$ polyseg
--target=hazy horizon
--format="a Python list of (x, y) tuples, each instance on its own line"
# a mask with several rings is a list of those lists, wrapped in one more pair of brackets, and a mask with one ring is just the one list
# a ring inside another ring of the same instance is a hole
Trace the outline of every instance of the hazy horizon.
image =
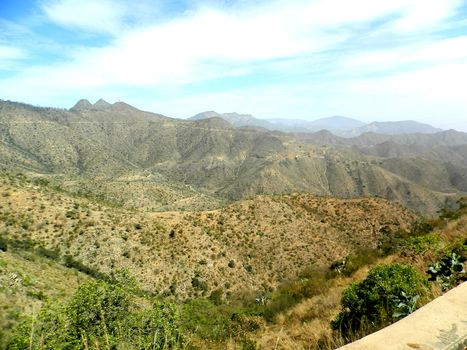
[(128, 0), (29, 0), (20, 2), (7, 0), (0, 3), (0, 99), (17, 101), (43, 106), (70, 108), (80, 97), (92, 100), (103, 98), (110, 102), (122, 100), (138, 108), (178, 118), (186, 118), (206, 110), (250, 114), (259, 119), (298, 119), (313, 120), (334, 116), (343, 116), (367, 122), (382, 121), (414, 120), (441, 128), (467, 131), (467, 106), (464, 89), (467, 71), (467, 0), (399, 0), (388, 3), (360, 0), (345, 2), (335, 0), (259, 1), (177, 1), (143, 0), (135, 4)]

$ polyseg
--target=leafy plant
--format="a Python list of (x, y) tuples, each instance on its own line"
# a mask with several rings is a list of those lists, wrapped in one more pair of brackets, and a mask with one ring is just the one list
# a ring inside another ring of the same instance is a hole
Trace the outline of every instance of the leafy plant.
[(402, 318), (407, 316), (412, 313), (416, 310), (417, 304), (420, 295), (413, 295), (409, 294), (402, 290), (400, 296), (393, 298), (396, 305), (396, 310), (391, 317), (396, 318)]
[(455, 252), (450, 252), (439, 260), (430, 265), (427, 272), (430, 276), (429, 281), (435, 281), (440, 283), (443, 290), (447, 290), (453, 288), (460, 281), (466, 278), (466, 272), (464, 268), (464, 263), (465, 259), (463, 258)]
[[(367, 278), (362, 281), (352, 284), (345, 289), (341, 300), (342, 310), (332, 322), (331, 325), (333, 329), (341, 331), (344, 337), (361, 330), (364, 325), (373, 330), (392, 322), (394, 315), (397, 315), (413, 311), (416, 307), (419, 300), (419, 296), (424, 296), (428, 293), (426, 281), (423, 278), (413, 267), (401, 264), (391, 264), (387, 265), (380, 265), (370, 270)], [(406, 302), (407, 307), (403, 306)]]

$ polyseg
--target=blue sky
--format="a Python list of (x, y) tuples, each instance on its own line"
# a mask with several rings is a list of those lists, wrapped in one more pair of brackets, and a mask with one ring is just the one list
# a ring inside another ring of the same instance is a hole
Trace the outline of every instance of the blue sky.
[(46, 106), (71, 107), (79, 98), (86, 98), (93, 102), (101, 97), (111, 102), (122, 100), (139, 108), (175, 117), (188, 117), (205, 110), (250, 113), (259, 118), (287, 118), (314, 119), (336, 115), (352, 117), (366, 121), (412, 119), (442, 127), (467, 131), (467, 0), (295, 0), (166, 1), (156, 0), (0, 0), (0, 98)]

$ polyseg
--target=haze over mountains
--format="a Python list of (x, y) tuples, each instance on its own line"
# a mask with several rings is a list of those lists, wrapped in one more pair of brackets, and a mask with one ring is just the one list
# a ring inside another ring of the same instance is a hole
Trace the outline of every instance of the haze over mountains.
[(324, 118), (311, 121), (296, 119), (258, 119), (249, 114), (227, 113), (219, 113), (212, 111), (208, 111), (196, 115), (188, 119), (195, 120), (217, 117), (224, 119), (236, 127), (258, 127), (267, 129), (272, 131), (276, 130), (286, 132), (316, 132), (322, 130), (327, 130), (338, 136), (347, 137), (355, 137), (367, 132), (371, 132), (392, 135), (416, 133), (425, 133), (432, 134), (443, 130), (430, 125), (409, 120), (405, 121), (379, 122), (372, 122), (367, 124), (356, 119), (339, 116)]
[[(308, 192), (316, 195), (349, 198), (365, 196), (378, 196), (393, 200), (424, 214), (435, 214), (437, 210), (467, 191), (467, 134), (454, 131), (420, 134), (385, 135), (372, 132), (349, 138), (342, 138), (327, 131), (292, 133), (285, 133), (252, 128), (237, 128), (212, 112), (190, 120), (171, 119), (162, 115), (142, 111), (122, 102), (111, 104), (101, 100), (93, 104), (82, 100), (69, 110), (33, 107), (25, 104), (1, 101), (0, 105), (1, 139), (0, 161), (5, 166), (41, 174), (50, 177), (72, 191), (92, 193), (130, 207), (135, 206), (156, 210), (206, 208), (218, 207), (221, 203), (248, 198), (260, 194), (279, 194), (297, 192)], [(249, 120), (253, 117), (230, 114), (223, 118)], [(326, 121), (335, 127), (342, 118), (332, 118)], [(348, 127), (358, 123), (346, 119)]]

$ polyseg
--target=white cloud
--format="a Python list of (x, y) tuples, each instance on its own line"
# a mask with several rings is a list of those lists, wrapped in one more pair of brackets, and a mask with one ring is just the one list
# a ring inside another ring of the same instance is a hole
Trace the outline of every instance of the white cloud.
[[(184, 83), (233, 74), (245, 71), (245, 65), (251, 62), (309, 54), (332, 47), (346, 37), (339, 34), (327, 34), (313, 27), (312, 23), (297, 18), (301, 9), (296, 7), (283, 11), (278, 7), (273, 6), (264, 9), (261, 13), (251, 12), (240, 14), (231, 14), (217, 10), (205, 9), (160, 25), (154, 25), (128, 31), (115, 39), (111, 45), (101, 48), (85, 49), (75, 52), (73, 60), (59, 65), (42, 67), (33, 67), (19, 77), (23, 84), (43, 85), (44, 84), (61, 86), (60, 90), (88, 85), (89, 87), (123, 85), (131, 86)], [(101, 26), (108, 21), (94, 23), (92, 18), (106, 7), (94, 9), (94, 13), (83, 22), (79, 14), (86, 11), (81, 10), (75, 14), (67, 12), (56, 11), (55, 15), (72, 25), (79, 22), (79, 26)], [(72, 9), (71, 4), (78, 0), (67, 0), (57, 5), (66, 3), (67, 11)], [(78, 18), (76, 22), (70, 18)]]
[(438, 24), (453, 15), (458, 7), (462, 4), (463, 0), (399, 0), (385, 1), (363, 0), (344, 1), (338, 0), (318, 0), (316, 1), (310, 1), (309, 4), (301, 13), (303, 17), (307, 18), (317, 25), (331, 27), (335, 26), (353, 24), (365, 21), (372, 21), (384, 18), (388, 16), (395, 16), (397, 19), (391, 23), (387, 29), (395, 31), (412, 31), (435, 27)]
[[(260, 70), (273, 75), (279, 72), (281, 76), (317, 75), (326, 70), (319, 79), (279, 86), (264, 83), (260, 88), (219, 92), (214, 85), (209, 93), (187, 97), (176, 94), (167, 101), (151, 97), (155, 104), (146, 101), (150, 98), (137, 100), (137, 106), (178, 116), (190, 115), (204, 109), (234, 110), (254, 113), (261, 117), (293, 117), (322, 116), (333, 114), (370, 115), (369, 106), (395, 98), (400, 101), (412, 98), (419, 105), (399, 104), (409, 111), (428, 109), (431, 103), (452, 102), (452, 115), (466, 110), (461, 94), (467, 56), (467, 37), (438, 39), (430, 33), (446, 26), (460, 4), (461, 0), (396, 0), (390, 1), (356, 0), (272, 1), (254, 5), (248, 2), (227, 9), (200, 4), (177, 17), (149, 22), (145, 12), (157, 11), (158, 0), (151, 8), (148, 0), (134, 4), (127, 0), (48, 0), (42, 7), (50, 21), (65, 27), (113, 35), (110, 45), (99, 48), (83, 48), (73, 51), (70, 60), (52, 65), (31, 65), (0, 84), (0, 96), (43, 104), (100, 94), (118, 96), (122, 99), (134, 95), (134, 89), (142, 89), (150, 97), (152, 89), (173, 89), (186, 84), (223, 77), (247, 75)], [(373, 79), (347, 79), (385, 68), (396, 71), (407, 63), (426, 68)], [(379, 49), (374, 51), (359, 42), (373, 36)], [(350, 52), (358, 53), (352, 56), (344, 51), (349, 42), (354, 43)], [(393, 46), (391, 42), (407, 42), (406, 46)], [(377, 28), (368, 24), (380, 21)]]
[(393, 74), (389, 76), (371, 78), (352, 81), (347, 82), (341, 86), (341, 92), (344, 110), (353, 110), (355, 115), (363, 115), (368, 118), (386, 120), (412, 119), (430, 123), (439, 127), (467, 131), (467, 108), (465, 96), (465, 81), (467, 81), (467, 62), (440, 64), (423, 68), (413, 71)]
[(0, 60), (11, 60), (24, 58), (26, 56), (24, 51), (20, 48), (9, 46), (0, 45)]
[(122, 26), (126, 11), (128, 10), (120, 1), (104, 0), (49, 0), (43, 4), (43, 10), (48, 17), (54, 22), (62, 26), (82, 29), (90, 31), (115, 33), (120, 31)]
[(359, 53), (348, 58), (341, 64), (345, 67), (363, 67), (367, 69), (376, 68), (387, 68), (410, 63), (431, 63), (435, 64), (463, 60), (467, 60), (467, 36), (458, 36), (460, 37), (449, 38), (435, 41), (431, 40), (418, 43), (412, 43), (409, 45), (391, 49), (381, 50)]
[[(395, 0), (387, 2), (368, 0), (341, 1), (337, 0), (324, 0), (288, 2), (276, 1), (256, 6), (244, 6), (233, 12), (200, 6), (188, 14), (162, 23), (147, 25), (123, 31), (126, 13), (132, 12), (128, 1), (60, 0), (52, 0), (44, 4), (44, 10), (53, 21), (62, 25), (101, 32), (110, 32), (117, 35), (113, 43), (107, 47), (77, 52), (73, 61), (52, 68), (44, 67), (37, 68), (37, 80), (41, 80), (41, 72), (47, 71), (47, 76), (66, 77), (71, 86), (86, 84), (91, 86), (134, 85), (148, 86), (163, 83), (179, 84), (233, 74), (246, 70), (245, 65), (254, 61), (268, 61), (280, 58), (308, 56), (334, 48), (355, 34), (347, 26), (380, 19), (390, 15), (398, 15), (397, 28), (411, 29), (401, 23), (414, 21), (416, 27), (438, 24), (441, 20), (450, 16), (459, 4), (459, 0)], [(380, 54), (380, 59), (392, 59), (397, 54), (393, 52)], [(422, 4), (427, 8), (420, 12)], [(405, 52), (399, 52), (400, 60)]]
[(461, 63), (455, 63), (441, 64), (413, 71), (401, 73), (397, 73), (389, 76), (363, 80), (347, 83), (348, 89), (352, 91), (364, 92), (370, 96), (383, 94), (391, 96), (396, 95), (423, 97), (428, 103), (433, 100), (446, 102), (462, 102), (465, 106), (465, 83), (467, 80), (467, 62)]
[(411, 31), (434, 28), (433, 26), (440, 23), (454, 14), (456, 9), (462, 5), (463, 0), (413, 0), (408, 2), (405, 13), (400, 19), (393, 24), (394, 29), (402, 31)]
[(5, 70), (10, 70), (14, 68), (19, 61), (26, 58), (27, 56), (26, 52), (23, 49), (11, 46), (0, 45), (0, 71)]

